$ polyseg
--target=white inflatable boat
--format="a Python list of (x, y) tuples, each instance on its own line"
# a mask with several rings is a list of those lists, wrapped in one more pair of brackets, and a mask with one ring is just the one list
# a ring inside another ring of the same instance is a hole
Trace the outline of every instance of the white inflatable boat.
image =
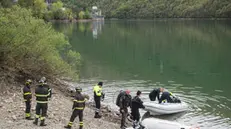
[(160, 104), (156, 102), (144, 102), (145, 109), (143, 109), (149, 112), (150, 112), (151, 115), (156, 115), (171, 114), (187, 111), (188, 110), (188, 106), (187, 104), (183, 102), (179, 103), (162, 103)]
[[(146, 127), (144, 128), (138, 128), (141, 129), (199, 129), (199, 127), (192, 127), (188, 126), (175, 122), (173, 122), (165, 120), (153, 118), (147, 118), (143, 120), (141, 124), (142, 124), (142, 126)], [(129, 129), (133, 129), (132, 127), (128, 127), (130, 128), (126, 128)]]

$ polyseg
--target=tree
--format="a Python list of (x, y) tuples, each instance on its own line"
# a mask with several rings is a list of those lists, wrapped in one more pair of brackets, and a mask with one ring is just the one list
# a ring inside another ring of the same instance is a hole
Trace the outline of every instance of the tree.
[(35, 0), (18, 0), (18, 4), (22, 7), (26, 7), (27, 8), (32, 7)]
[(34, 0), (34, 6), (33, 4), (34, 9), (33, 7), (34, 16), (38, 17), (39, 18), (43, 18), (44, 16), (44, 14), (47, 9), (47, 4), (43, 1), (45, 0)]
[(12, 67), (21, 69), (25, 72), (33, 73), (32, 76), (35, 76), (44, 74), (48, 76), (55, 76), (59, 75), (64, 76), (78, 76), (79, 69), (77, 67), (78, 64), (73, 65), (73, 62), (69, 62), (65, 60), (63, 58), (60, 54), (61, 52), (69, 58), (73, 59), (74, 63), (79, 63), (80, 54), (73, 51), (69, 51), (70, 45), (67, 40), (65, 36), (61, 33), (56, 32), (52, 27), (52, 25), (44, 22), (44, 20), (33, 17), (31, 10), (27, 10), (26, 8), (21, 8), (17, 6), (13, 6), (12, 8), (5, 8), (7, 9), (0, 8), (0, 58), (1, 64), (5, 64)]
[(13, 1), (11, 0), (0, 0), (0, 7), (11, 7), (13, 5)]

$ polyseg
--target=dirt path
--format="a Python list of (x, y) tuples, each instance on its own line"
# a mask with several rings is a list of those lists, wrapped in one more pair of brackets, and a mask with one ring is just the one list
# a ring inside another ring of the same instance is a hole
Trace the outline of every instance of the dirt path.
[[(8, 91), (2, 94), (0, 100), (0, 129), (42, 129), (40, 128), (47, 129), (63, 129), (63, 126), (67, 124), (71, 115), (72, 111), (71, 109), (73, 104), (71, 100), (71, 98), (65, 96), (60, 92), (54, 89), (54, 93), (51, 100), (48, 105), (49, 107), (48, 113), (48, 117), (45, 122), (49, 125), (45, 127), (42, 127), (36, 126), (31, 123), (34, 121), (29, 121), (24, 119), (24, 112), (25, 106), (20, 89), (13, 89), (14, 93), (11, 93)], [(91, 108), (86, 108), (84, 112), (84, 129), (119, 129), (119, 125), (118, 124), (107, 121), (107, 118), (98, 119), (94, 119), (94, 112)], [(32, 114), (34, 117), (35, 111), (35, 98), (33, 95), (32, 110)], [(73, 128), (76, 129), (78, 128), (78, 119), (77, 117), (73, 125)]]

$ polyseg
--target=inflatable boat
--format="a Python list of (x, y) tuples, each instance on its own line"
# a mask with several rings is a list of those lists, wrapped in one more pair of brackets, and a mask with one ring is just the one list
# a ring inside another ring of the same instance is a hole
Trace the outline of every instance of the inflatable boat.
[(163, 103), (159, 104), (158, 102), (144, 102), (143, 104), (145, 107), (144, 111), (145, 110), (149, 112), (150, 112), (151, 115), (157, 115), (172, 114), (186, 111), (188, 110), (188, 106), (187, 104), (183, 102), (179, 103)]
[[(148, 118), (144, 119), (141, 123), (142, 127), (143, 125), (144, 127), (137, 128), (140, 129), (199, 129), (199, 127), (194, 127), (188, 126), (175, 122), (173, 122), (165, 120), (153, 118)], [(127, 128), (125, 129), (134, 129), (131, 127)]]

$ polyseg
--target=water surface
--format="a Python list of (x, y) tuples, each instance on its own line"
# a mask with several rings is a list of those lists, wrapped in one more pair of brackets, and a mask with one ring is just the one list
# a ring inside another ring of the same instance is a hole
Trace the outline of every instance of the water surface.
[(215, 21), (195, 20), (191, 21), (173, 20), (159, 20), (155, 21), (110, 21), (87, 23), (55, 23), (54, 25), (57, 30), (66, 34), (69, 38), (74, 50), (79, 51), (83, 58), (83, 66), (81, 69), (81, 81), (79, 85), (84, 86), (86, 92), (92, 93), (92, 87), (99, 79), (105, 82), (105, 89), (107, 97), (105, 101), (112, 104), (114, 93), (121, 89), (130, 89), (134, 95), (137, 90), (143, 91), (142, 99), (148, 102), (148, 93), (155, 87), (164, 87), (171, 91), (190, 105), (189, 111), (183, 114), (173, 115), (161, 118), (176, 121), (190, 125), (197, 125), (204, 129), (231, 129), (231, 85), (231, 50), (231, 26), (230, 21)]

